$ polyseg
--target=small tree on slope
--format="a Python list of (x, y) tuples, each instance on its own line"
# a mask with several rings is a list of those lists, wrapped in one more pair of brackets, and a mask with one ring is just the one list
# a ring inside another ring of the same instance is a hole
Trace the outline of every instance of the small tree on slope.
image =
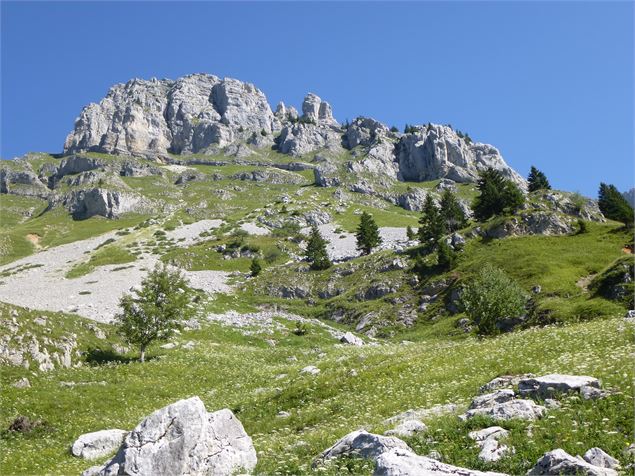
[(332, 264), (328, 256), (326, 245), (326, 240), (321, 235), (317, 227), (313, 225), (307, 245), (305, 255), (307, 259), (311, 264), (311, 269), (320, 270), (328, 269)]
[(528, 178), (528, 191), (533, 192), (539, 190), (550, 190), (551, 188), (549, 181), (544, 173), (533, 166), (531, 166), (530, 171)]
[(441, 210), (440, 211), (441, 217), (444, 222), (446, 228), (449, 232), (453, 232), (465, 227), (467, 221), (464, 213), (455, 194), (450, 189), (445, 189), (442, 195), (440, 203)]
[(367, 255), (371, 253), (372, 249), (380, 245), (382, 241), (380, 236), (378, 227), (372, 216), (368, 212), (363, 212), (360, 218), (360, 222), (358, 226), (356, 235), (357, 243), (357, 249), (361, 251), (362, 253)]
[(472, 206), (475, 218), (479, 221), (485, 221), (494, 216), (507, 213), (512, 214), (519, 210), (524, 203), (524, 197), (522, 192), (511, 180), (507, 179), (497, 170), (489, 168), (481, 172), (477, 187), (480, 193), (476, 198)]
[(420, 242), (424, 245), (429, 245), (432, 243), (437, 243), (446, 232), (446, 227), (442, 216), (431, 195), (427, 194), (424, 203), (422, 214), (419, 220), (420, 226), (418, 230), (419, 238)]
[(170, 270), (165, 264), (156, 266), (141, 283), (141, 288), (133, 291), (134, 295), (126, 294), (121, 298), (119, 305), (122, 311), (116, 317), (121, 335), (127, 343), (138, 346), (140, 350), (140, 361), (144, 362), (146, 349), (153, 341), (163, 341), (171, 337), (176, 329), (180, 329), (183, 321), (190, 317), (193, 311), (191, 307), (192, 297), (192, 290), (179, 270)]

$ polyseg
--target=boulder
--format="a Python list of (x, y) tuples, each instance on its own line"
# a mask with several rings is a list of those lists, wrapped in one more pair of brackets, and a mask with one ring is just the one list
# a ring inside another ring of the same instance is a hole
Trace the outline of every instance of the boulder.
[(561, 449), (556, 449), (546, 453), (538, 460), (536, 464), (527, 474), (528, 476), (549, 475), (575, 475), (598, 476), (617, 476), (618, 472), (612, 469), (593, 465), (579, 457), (575, 457), (570, 455)]
[(406, 437), (411, 437), (418, 433), (427, 431), (427, 426), (419, 420), (411, 419), (402, 422), (393, 429), (386, 431), (385, 435), (389, 436)]
[(116, 429), (110, 429), (84, 434), (79, 437), (73, 444), (71, 448), (71, 453), (73, 456), (85, 459), (97, 459), (112, 453), (119, 448), (128, 432), (124, 430)]
[(251, 439), (245, 432), (241, 423), (230, 410), (225, 409), (211, 413), (207, 412), (202, 401), (197, 396), (177, 402), (155, 412), (146, 418), (131, 432), (127, 435), (118, 453), (96, 473), (100, 476), (110, 476), (125, 474), (152, 475), (167, 474), (189, 474), (230, 475), (242, 471), (252, 471), (256, 464), (257, 458)]
[(317, 375), (320, 373), (320, 369), (314, 366), (307, 366), (302, 369), (301, 370), (300, 372), (304, 374)]
[(395, 448), (410, 451), (409, 446), (403, 441), (397, 438), (385, 436), (369, 433), (363, 430), (359, 430), (350, 433), (339, 440), (331, 447), (324, 451), (313, 463), (314, 467), (331, 459), (341, 457), (357, 457), (374, 461), (383, 453)]
[(485, 416), (497, 420), (501, 420), (505, 421), (517, 418), (527, 420), (534, 420), (542, 417), (546, 411), (545, 407), (537, 404), (531, 400), (515, 399), (487, 406), (470, 409), (461, 417), (464, 419), (468, 419), (478, 415)]
[(504, 474), (492, 472), (483, 472), (459, 467), (447, 464), (428, 457), (417, 455), (408, 449), (397, 448), (384, 452), (377, 458), (374, 476), (480, 476), (505, 476)]
[(363, 340), (352, 333), (351, 332), (347, 332), (340, 338), (340, 342), (351, 345), (356, 346), (363, 346), (364, 344)]
[(12, 384), (13, 387), (21, 389), (26, 388), (30, 388), (31, 386), (30, 382), (27, 377), (23, 377)]
[(482, 460), (488, 462), (496, 462), (510, 452), (510, 448), (505, 445), (500, 444), (498, 440), (508, 436), (509, 432), (501, 427), (497, 426), (493, 426), (481, 430), (469, 432), (469, 437), (475, 441), (481, 450), (478, 457)]
[(552, 397), (558, 393), (579, 393), (582, 387), (593, 387), (599, 389), (600, 385), (599, 380), (593, 377), (585, 376), (554, 374), (551, 374), (540, 377), (535, 377), (523, 379), (518, 383), (519, 395), (524, 396), (546, 398)]
[(506, 375), (497, 377), (492, 380), (486, 384), (480, 387), (479, 392), (484, 393), (503, 388), (510, 388), (517, 385), (521, 380), (529, 378), (534, 376), (531, 374), (524, 374), (522, 375)]
[(595, 447), (590, 449), (584, 454), (583, 459), (587, 462), (595, 466), (604, 467), (602, 468), (618, 469), (620, 466), (620, 462), (615, 458), (609, 455), (604, 451), (601, 448)]
[(511, 401), (515, 398), (515, 394), (513, 390), (507, 389), (500, 390), (496, 390), (495, 392), (478, 396), (473, 399), (468, 409), (474, 409), (481, 408), (490, 407), (494, 405)]

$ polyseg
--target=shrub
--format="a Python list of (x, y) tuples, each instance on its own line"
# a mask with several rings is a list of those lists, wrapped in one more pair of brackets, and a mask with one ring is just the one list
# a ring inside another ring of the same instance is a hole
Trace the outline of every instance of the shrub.
[(578, 227), (577, 234), (581, 234), (588, 233), (588, 226), (586, 221), (582, 219), (578, 219), (577, 223)]
[(260, 262), (257, 258), (253, 258), (251, 262), (250, 268), (251, 276), (255, 277), (259, 275), (262, 269)]
[(295, 335), (299, 336), (303, 336), (307, 334), (308, 332), (308, 328), (306, 324), (300, 321), (296, 322), (294, 330), (292, 331)]
[(146, 347), (156, 340), (160, 341), (166, 340), (173, 335), (174, 331), (181, 327), (181, 322), (191, 316), (192, 291), (183, 275), (177, 270), (171, 270), (164, 264), (155, 267), (142, 282), (140, 290), (135, 289), (132, 294), (124, 294), (119, 303), (122, 312), (116, 316), (120, 334), (127, 343), (138, 346), (140, 350), (140, 360), (144, 363)]
[(399, 130), (396, 126), (392, 126), (390, 129), (390, 132), (394, 133), (398, 133), (399, 131)]
[(518, 284), (501, 270), (490, 265), (486, 264), (473, 280), (466, 285), (461, 294), (460, 301), (466, 313), (473, 321), (481, 334), (498, 334), (500, 328), (499, 324), (506, 320), (520, 317), (524, 312), (528, 298)]

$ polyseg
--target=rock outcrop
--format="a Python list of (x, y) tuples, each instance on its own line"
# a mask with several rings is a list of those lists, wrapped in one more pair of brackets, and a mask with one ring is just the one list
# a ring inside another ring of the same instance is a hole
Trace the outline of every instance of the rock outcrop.
[(363, 430), (359, 430), (350, 433), (339, 440), (331, 447), (324, 451), (314, 462), (314, 467), (331, 459), (341, 457), (356, 457), (375, 461), (382, 454), (392, 449), (396, 448), (407, 451), (411, 451), (408, 445), (403, 441), (398, 438), (379, 435), (367, 432)]
[(593, 377), (585, 376), (554, 374), (550, 374), (544, 376), (532, 378), (527, 378), (520, 381), (518, 385), (520, 395), (524, 396), (544, 398), (552, 398), (554, 395), (562, 393), (580, 393), (583, 388), (587, 387), (600, 388), (600, 384), (599, 380)]
[(184, 474), (229, 475), (253, 470), (257, 461), (256, 453), (250, 437), (246, 434), (241, 423), (230, 410), (226, 409), (211, 413), (207, 412), (203, 403), (197, 396), (189, 399), (179, 401), (155, 412), (146, 418), (132, 431), (126, 437), (116, 456), (92, 474), (107, 476), (130, 474), (140, 475), (161, 474)]
[(126, 83), (113, 86), (104, 99), (97, 104), (90, 104), (84, 108), (76, 121), (74, 131), (69, 134), (64, 145), (65, 153), (92, 151), (116, 154), (143, 156), (167, 155), (167, 153), (192, 153), (201, 152), (213, 146), (223, 147), (239, 139), (245, 140), (254, 132), (272, 134), (276, 121), (264, 94), (253, 85), (229, 78), (221, 79), (215, 76), (203, 74), (194, 74), (175, 80), (147, 80), (134, 79)]
[(418, 127), (416, 131), (403, 135), (397, 144), (396, 159), (399, 165), (399, 175), (402, 180), (409, 181), (424, 181), (445, 178), (461, 183), (478, 181), (479, 171), (489, 168), (497, 169), (507, 178), (512, 180), (522, 187), (526, 186), (524, 179), (511, 168), (505, 162), (497, 149), (489, 144), (473, 143), (465, 137), (459, 135), (451, 127), (447, 126), (430, 124), (430, 125)]
[(125, 213), (130, 212), (140, 212), (150, 208), (149, 202), (143, 197), (133, 193), (120, 191), (97, 188), (91, 188), (93, 189), (73, 191), (63, 199), (63, 204), (71, 213), (74, 219), (85, 219), (97, 215), (109, 218), (116, 218)]

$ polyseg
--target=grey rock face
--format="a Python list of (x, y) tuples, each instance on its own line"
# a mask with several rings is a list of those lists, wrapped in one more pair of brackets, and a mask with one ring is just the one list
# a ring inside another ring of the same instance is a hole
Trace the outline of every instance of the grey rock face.
[(506, 476), (501, 473), (488, 472), (484, 472), (458, 467), (444, 463), (428, 457), (418, 455), (406, 449), (397, 448), (383, 453), (377, 458), (374, 476), (420, 476), (424, 475), (429, 476)]
[(27, 170), (15, 171), (4, 168), (0, 168), (0, 193), (47, 198), (50, 192), (46, 185), (42, 182), (34, 172)]
[(571, 456), (562, 449), (556, 449), (543, 455), (532, 469), (527, 474), (528, 476), (547, 475), (575, 475), (598, 476), (617, 476), (618, 472), (612, 469), (593, 465), (578, 457)]
[(378, 139), (386, 138), (390, 133), (387, 127), (383, 124), (371, 118), (361, 117), (357, 117), (348, 127), (345, 134), (345, 141), (347, 148), (351, 149), (359, 145), (368, 147), (377, 142)]
[(150, 205), (146, 199), (133, 193), (108, 190), (97, 188), (93, 189), (74, 191), (64, 198), (63, 203), (66, 208), (70, 211), (75, 219), (83, 219), (97, 215), (109, 218), (118, 218), (122, 213), (133, 212), (139, 212), (150, 208)]
[(224, 146), (240, 138), (246, 138), (250, 133), (264, 130), (269, 134), (273, 131), (275, 119), (263, 93), (252, 85), (228, 78), (222, 80), (212, 75), (194, 74), (175, 80), (144, 80), (134, 79), (125, 84), (119, 84), (112, 87), (105, 98), (98, 104), (90, 104), (83, 109), (64, 145), (64, 151), (68, 153), (91, 151), (142, 156), (164, 155), (168, 152), (181, 153), (193, 153), (202, 151), (211, 146)]
[(314, 466), (324, 462), (330, 459), (341, 457), (357, 457), (374, 461), (383, 453), (396, 448), (410, 452), (410, 449), (406, 443), (399, 439), (394, 437), (390, 437), (369, 433), (363, 430), (360, 430), (349, 433), (338, 441), (331, 447), (324, 451), (314, 462)]
[(246, 434), (241, 423), (230, 410), (226, 409), (211, 413), (207, 412), (201, 400), (197, 396), (189, 399), (179, 401), (155, 412), (142, 421), (126, 438), (117, 455), (96, 473), (100, 476), (162, 474), (219, 475), (230, 475), (242, 471), (252, 471), (258, 459), (250, 437)]
[(490, 167), (499, 170), (505, 176), (525, 188), (525, 180), (505, 163), (498, 150), (490, 145), (468, 142), (448, 126), (437, 125), (421, 126), (417, 132), (403, 135), (397, 145), (397, 160), (399, 164), (400, 179), (408, 181), (422, 181), (446, 178), (460, 183), (477, 181), (479, 171)]
[(295, 156), (303, 155), (314, 151), (323, 149), (335, 152), (341, 151), (341, 133), (339, 128), (328, 123), (321, 123), (315, 124), (302, 122), (285, 126), (276, 140), (277, 148), (281, 153), (288, 154)]
[(598, 379), (587, 376), (566, 375), (556, 374), (551, 374), (540, 377), (530, 378), (521, 380), (518, 385), (519, 393), (524, 396), (548, 398), (557, 393), (579, 393), (581, 388), (586, 386), (600, 389), (600, 383)]
[(295, 184), (299, 185), (305, 183), (305, 179), (301, 176), (295, 173), (274, 169), (260, 169), (247, 172), (241, 172), (231, 177), (238, 180), (243, 180), (259, 182), (266, 182), (272, 184)]
[(421, 189), (417, 188), (411, 188), (411, 189), (402, 194), (397, 197), (397, 204), (406, 210), (413, 211), (422, 211), (425, 200), (428, 194), (427, 192)]
[(317, 124), (338, 125), (337, 121), (333, 118), (332, 109), (329, 103), (328, 103), (313, 93), (308, 93), (304, 100), (302, 105), (303, 119), (310, 121), (312, 121)]
[(471, 403), (469, 409), (483, 408), (492, 406), (496, 404), (508, 402), (514, 399), (515, 395), (514, 390), (504, 389), (502, 390), (498, 390), (492, 393), (481, 395), (474, 398)]
[(595, 466), (604, 467), (602, 468), (618, 469), (620, 465), (619, 461), (608, 454), (600, 448), (596, 447), (590, 449), (584, 454), (583, 459), (589, 463)]
[(73, 444), (71, 448), (71, 454), (76, 457), (87, 459), (96, 459), (107, 455), (113, 452), (119, 448), (123, 442), (125, 437), (128, 432), (124, 430), (115, 429), (93, 432), (81, 435)]

